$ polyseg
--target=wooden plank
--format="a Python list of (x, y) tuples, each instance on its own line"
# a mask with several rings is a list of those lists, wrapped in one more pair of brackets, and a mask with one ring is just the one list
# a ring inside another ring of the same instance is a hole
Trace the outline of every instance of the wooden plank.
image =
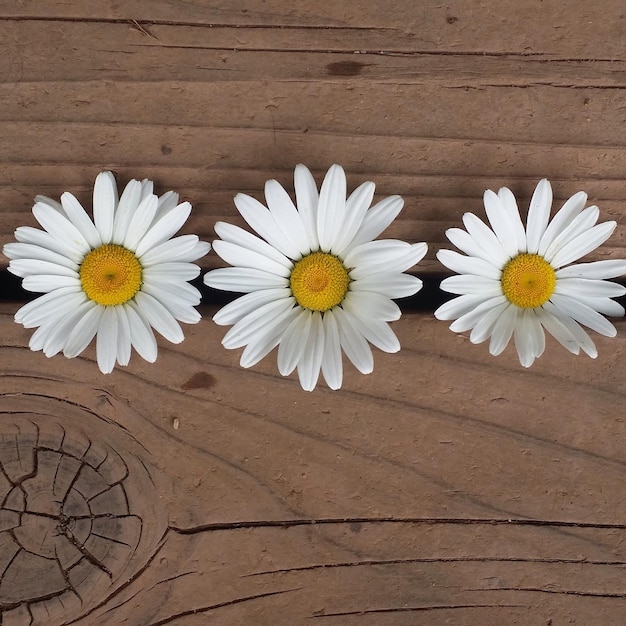
[[(22, 0), (18, 3), (2, 0), (0, 4), (0, 16), (20, 21), (32, 20), (126, 22), (138, 32), (143, 31), (131, 22), (149, 25), (190, 24), (196, 26), (233, 26), (237, 28), (303, 28), (323, 31), (361, 29), (366, 36), (386, 31), (389, 41), (401, 39), (412, 41), (423, 49), (526, 54), (550, 53), (567, 58), (608, 59), (615, 60), (623, 57), (622, 39), (625, 30), (622, 0), (608, 0), (573, 8), (552, 3), (519, 2), (508, 0), (476, 6), (474, 0), (459, 0), (449, 7), (434, 0), (425, 0), (418, 3), (396, 0), (381, 4), (365, 0), (344, 4), (315, 3), (305, 0), (294, 0), (287, 4), (281, 0), (233, 0), (182, 2), (174, 0), (151, 0), (148, 9), (142, 0), (130, 0), (120, 3), (103, 0), (52, 0), (43, 4), (35, 0)], [(589, 37), (590, 31), (602, 33), (603, 37)]]
[(136, 358), (103, 380), (97, 369), (92, 347), (78, 359), (46, 358), (25, 348), (30, 332), (11, 323), (14, 306), (4, 304), (0, 314), (3, 428), (14, 422), (18, 437), (25, 422), (38, 427), (35, 449), (52, 439), (52, 423), (64, 423), (65, 451), (81, 432), (94, 451), (109, 446), (129, 469), (117, 479), (127, 497), (129, 510), (115, 500), (95, 502), (96, 485), (117, 480), (95, 461), (84, 461), (80, 489), (94, 505), (115, 507), (121, 520), (143, 528), (140, 546), (133, 526), (103, 527), (98, 507), (99, 535), (136, 537), (112, 552), (98, 552), (111, 573), (93, 587), (95, 570), (84, 569), (78, 592), (87, 596), (78, 623), (206, 624), (274, 623), (278, 614), (285, 623), (410, 624), (421, 618), (435, 624), (508, 623), (532, 624), (573, 619), (590, 623), (600, 614), (604, 623), (619, 623), (625, 607), (624, 572), (626, 566), (623, 486), (625, 421), (620, 417), (624, 402), (623, 339), (598, 339), (598, 361), (570, 355), (549, 340), (547, 352), (530, 371), (521, 369), (511, 347), (497, 360), (429, 316), (408, 315), (394, 325), (404, 347), (399, 355), (376, 354), (375, 373), (364, 378), (347, 365), (344, 389), (337, 394), (322, 387), (306, 396), (295, 379), (278, 377), (273, 355), (248, 372), (237, 367), (238, 353), (218, 347), (223, 330), (212, 323), (206, 307), (202, 323), (186, 328), (186, 342), (177, 346), (161, 343), (158, 362), (152, 366)]

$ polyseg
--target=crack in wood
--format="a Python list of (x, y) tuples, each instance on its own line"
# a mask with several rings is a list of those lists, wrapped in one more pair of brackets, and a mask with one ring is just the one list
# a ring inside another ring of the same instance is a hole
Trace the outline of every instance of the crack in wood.
[(311, 615), (310, 618), (318, 618), (341, 617), (362, 615), (375, 614), (412, 612), (423, 612), (445, 610), (474, 609), (481, 608), (522, 608), (527, 606), (522, 604), (451, 604), (447, 605), (433, 605), (406, 607), (408, 606), (399, 607), (377, 608), (338, 612), (318, 614)]
[(284, 594), (303, 589), (303, 586), (281, 590), (251, 595), (241, 597), (231, 600), (202, 607), (182, 611), (152, 623), (148, 626), (163, 626), (183, 617), (204, 613), (234, 605), (255, 600)]
[(397, 524), (420, 525), (477, 525), (500, 526), (527, 526), (557, 528), (577, 528), (626, 530), (626, 523), (601, 523), (573, 521), (526, 519), (476, 518), (431, 518), (409, 517), (347, 517), (343, 518), (317, 518), (282, 520), (257, 520), (208, 523), (190, 527), (178, 527), (174, 525), (169, 525), (169, 530), (179, 534), (186, 535), (203, 532), (260, 528), (287, 528), (301, 526), (356, 524)]
[(601, 566), (626, 566), (626, 561), (616, 560), (591, 560), (583, 558), (497, 557), (481, 557), (462, 557), (430, 557), (386, 559), (368, 559), (364, 560), (314, 564), (303, 566), (260, 571), (247, 574), (242, 577), (253, 577), (272, 574), (297, 572), (324, 569), (360, 567), (361, 566), (377, 566), (420, 563), (520, 563), (555, 564), (563, 565), (570, 564)]

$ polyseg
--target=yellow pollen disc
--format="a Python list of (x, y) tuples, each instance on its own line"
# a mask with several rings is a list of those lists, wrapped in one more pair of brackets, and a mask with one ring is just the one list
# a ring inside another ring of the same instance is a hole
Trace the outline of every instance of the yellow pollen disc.
[(142, 274), (142, 268), (135, 254), (122, 246), (114, 244), (105, 244), (93, 250), (86, 255), (80, 267), (79, 273), (82, 287), (88, 298), (97, 303), (104, 306), (113, 306), (122, 304), (133, 298), (141, 286)]
[(556, 277), (554, 269), (542, 256), (536, 254), (522, 253), (509, 261), (503, 269), (501, 280), (503, 294), (513, 304), (522, 308), (535, 308), (540, 306), (550, 298), (554, 291), (556, 283)]
[(290, 279), (291, 290), (299, 305), (307, 309), (324, 312), (343, 302), (350, 280), (347, 271), (340, 260), (335, 256), (324, 252), (316, 252), (304, 257), (295, 263)]

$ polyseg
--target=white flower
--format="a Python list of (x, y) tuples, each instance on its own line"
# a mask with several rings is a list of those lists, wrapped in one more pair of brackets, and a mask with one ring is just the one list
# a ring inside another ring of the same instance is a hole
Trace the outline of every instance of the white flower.
[(624, 316), (624, 308), (611, 298), (626, 294), (624, 286), (606, 280), (626, 273), (626, 260), (607, 260), (570, 265), (599, 246), (609, 238), (617, 225), (614, 221), (597, 224), (599, 209), (593, 205), (584, 209), (588, 196), (582, 191), (569, 198), (549, 223), (553, 189), (545, 178), (538, 184), (531, 199), (526, 229), (522, 223), (514, 195), (508, 188), (501, 188), (497, 195), (489, 189), (484, 193), (484, 205), (492, 230), (474, 214), (466, 213), (462, 218), (467, 231), (456, 228), (448, 229), (447, 236), (466, 256), (447, 250), (440, 250), (436, 257), (446, 266), (461, 275), (446, 278), (441, 284), (442, 290), (461, 295), (438, 308), (434, 315), (441, 320), (455, 319), (450, 328), (457, 333), (471, 330), (470, 339), (473, 344), (490, 339), (490, 354), (500, 355), (513, 335), (521, 366), (528, 367), (543, 353), (545, 345), (544, 328), (572, 353), (577, 354), (582, 350), (594, 359), (597, 355), (595, 345), (581, 324), (607, 337), (615, 336), (617, 330), (603, 315)]
[(252, 367), (278, 345), (278, 367), (281, 375), (289, 375), (296, 367), (302, 388), (309, 391), (316, 387), (320, 369), (330, 389), (339, 389), (342, 383), (342, 349), (358, 370), (365, 374), (373, 371), (373, 357), (368, 341), (385, 352), (397, 352), (401, 346), (386, 322), (400, 319), (400, 309), (391, 299), (413, 295), (423, 286), (418, 278), (402, 273), (423, 258), (427, 248), (425, 243), (411, 244), (397, 240), (372, 241), (393, 221), (404, 204), (399, 196), (388, 197), (370, 208), (375, 187), (372, 182), (364, 182), (346, 200), (346, 176), (341, 166), (333, 165), (326, 174), (319, 195), (312, 175), (304, 165), (297, 165), (294, 177), (297, 208), (281, 185), (273, 179), (265, 184), (266, 207), (250, 196), (238, 193), (234, 203), (245, 220), (263, 239), (231, 224), (218, 222), (214, 228), (221, 239), (213, 242), (214, 251), (232, 267), (212, 270), (203, 279), (212, 288), (247, 293), (221, 309), (213, 318), (220, 325), (234, 324), (221, 343), (230, 349), (246, 346), (240, 360), (242, 367)]
[(23, 278), (23, 289), (46, 294), (21, 307), (14, 320), (28, 328), (38, 327), (28, 343), (32, 350), (42, 350), (48, 358), (62, 351), (68, 359), (79, 355), (97, 334), (97, 363), (103, 373), (111, 373), (116, 363), (128, 365), (132, 346), (146, 361), (155, 362), (157, 355), (157, 345), (151, 326), (172, 343), (180, 343), (184, 337), (178, 321), (197, 324), (201, 316), (193, 307), (200, 302), (200, 292), (186, 282), (198, 276), (200, 268), (191, 262), (205, 255), (211, 244), (199, 241), (197, 235), (185, 235), (170, 239), (182, 226), (190, 214), (191, 206), (187, 201), (178, 205), (178, 194), (170, 191), (159, 198), (153, 194), (153, 182), (131, 180), (119, 199), (115, 180), (111, 172), (102, 172), (96, 179), (93, 194), (94, 223), (75, 197), (66, 191), (61, 197), (61, 203), (42, 196), (36, 196), (33, 214), (44, 230), (28, 227), (18, 227), (14, 234), (18, 242), (5, 245), (3, 251), (10, 260), (9, 271)]

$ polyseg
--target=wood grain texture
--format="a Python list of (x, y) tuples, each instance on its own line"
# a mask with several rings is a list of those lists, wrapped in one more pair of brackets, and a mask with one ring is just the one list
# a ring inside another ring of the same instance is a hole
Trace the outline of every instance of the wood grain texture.
[[(238, 367), (239, 352), (223, 350), (210, 306), (178, 347), (160, 341), (158, 362), (151, 366), (134, 355), (129, 366), (105, 377), (98, 372), (92, 347), (73, 361), (29, 351), (29, 332), (11, 321), (20, 303), (0, 303), (0, 626), (314, 625), (381, 626), (443, 625), (622, 626), (626, 603), (625, 322), (619, 322), (617, 339), (597, 338), (598, 360), (572, 356), (552, 341), (531, 370), (522, 370), (512, 347), (496, 359), (428, 314), (409, 313), (393, 326), (404, 348), (398, 355), (376, 353), (374, 374), (362, 377), (347, 365), (342, 391), (302, 392), (296, 379), (278, 376), (274, 353), (250, 371)], [(239, 191), (262, 199), (263, 183), (273, 177), (291, 190), (294, 164), (308, 164), (319, 183), (332, 162), (344, 165), (351, 188), (368, 179), (376, 182), (378, 196), (402, 194), (406, 207), (385, 236), (430, 243), (428, 257), (414, 271), (427, 279), (443, 272), (434, 255), (466, 210), (482, 213), (483, 189), (506, 185), (514, 191), (524, 212), (538, 179), (551, 178), (557, 206), (581, 188), (618, 227), (612, 238), (588, 259), (625, 257), (626, 240), (626, 55), (626, 11), (621, 0), (578, 3), (502, 0), (317, 2), (310, 0), (0, 0), (0, 246), (22, 225), (36, 225), (30, 209), (36, 193), (56, 197), (69, 189), (89, 207), (93, 179), (103, 168), (115, 171), (121, 185), (131, 178), (153, 178), (159, 192), (175, 189), (195, 207), (184, 230), (212, 240), (215, 220), (242, 224), (231, 199)], [(221, 263), (212, 253), (200, 262), (207, 270)]]
[[(238, 354), (218, 347), (223, 330), (212, 323), (207, 308), (199, 325), (186, 328), (186, 341), (178, 346), (160, 345), (159, 361), (152, 366), (133, 356), (130, 366), (104, 378), (97, 369), (92, 348), (77, 359), (46, 358), (27, 349), (28, 332), (11, 323), (12, 305), (3, 305), (0, 313), (3, 439), (2, 468), (9, 468), (7, 438), (30, 447), (25, 429), (15, 433), (6, 426), (24, 419), (50, 434), (52, 423), (62, 422), (77, 451), (68, 451), (79, 467), (93, 465), (106, 478), (100, 489), (107, 495), (110, 483), (124, 484), (129, 510), (111, 512), (109, 520), (133, 514), (143, 527), (143, 541), (129, 561), (129, 539), (102, 554), (109, 571), (100, 574), (78, 607), (71, 607), (76, 624), (345, 624), (545, 624), (550, 623), (619, 624), (626, 605), (623, 480), (626, 466), (623, 339), (598, 341), (600, 358), (573, 357), (550, 341), (546, 355), (529, 371), (520, 371), (512, 348), (497, 360), (429, 316), (409, 314), (393, 326), (404, 344), (400, 355), (376, 354), (375, 373), (364, 378), (348, 366), (343, 390), (337, 394), (322, 387), (311, 395), (300, 391), (297, 379), (277, 376), (274, 354), (249, 372), (238, 367)], [(28, 607), (36, 623), (66, 623), (54, 597), (5, 609), (3, 625)], [(89, 515), (68, 515), (66, 528), (78, 519), (107, 520), (94, 505), (96, 474), (88, 473), (72, 486), (94, 511)], [(97, 450), (110, 449), (131, 468), (109, 478)], [(34, 521), (48, 520), (29, 499)], [(41, 537), (43, 529), (22, 527), (19, 532)], [(47, 470), (40, 465), (36, 476), (22, 483), (26, 489)], [(39, 622), (45, 608), (59, 622)], [(86, 558), (65, 565), (71, 576)], [(42, 483), (37, 502), (43, 502), (47, 487)], [(116, 530), (132, 538), (132, 526)], [(118, 506), (101, 497), (104, 508)]]
[[(235, 3), (169, 2), (16, 2), (0, 4), (0, 16), (5, 56), (0, 71), (0, 136), (6, 149), (1, 152), (0, 243), (6, 243), (17, 225), (34, 221), (29, 214), (33, 196), (41, 192), (55, 197), (70, 189), (88, 204), (95, 173), (108, 167), (118, 173), (121, 185), (133, 177), (152, 177), (163, 190), (174, 188), (194, 203), (195, 211), (186, 228), (210, 239), (216, 219), (238, 219), (231, 199), (239, 190), (261, 197), (264, 180), (274, 177), (291, 189), (294, 163), (305, 162), (320, 180), (330, 163), (339, 162), (348, 170), (350, 186), (373, 179), (380, 195), (402, 194), (407, 206), (387, 235), (432, 244), (420, 272), (442, 271), (433, 254), (445, 242), (444, 229), (458, 224), (465, 210), (481, 211), (484, 188), (512, 187), (524, 208), (537, 180), (548, 176), (554, 183), (557, 204), (582, 188), (607, 217), (621, 222), (614, 238), (591, 258), (624, 257), (626, 233), (620, 218), (626, 211), (623, 172), (625, 62), (621, 45), (625, 22), (619, 1), (571, 10), (539, 4), (457, 2), (454, 9), (432, 3), (386, 2), (384, 9), (369, 1), (327, 7), (304, 2), (258, 2)], [(206, 269), (219, 263), (214, 255), (201, 261)]]

